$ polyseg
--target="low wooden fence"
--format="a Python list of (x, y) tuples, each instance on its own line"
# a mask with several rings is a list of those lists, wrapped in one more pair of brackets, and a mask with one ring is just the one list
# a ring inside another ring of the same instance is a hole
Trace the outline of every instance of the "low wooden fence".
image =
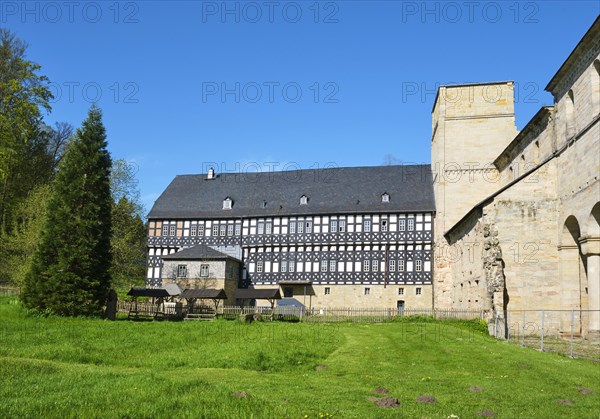
[[(429, 317), (435, 319), (458, 319), (467, 320), (484, 318), (484, 312), (473, 310), (458, 310), (406, 309), (400, 310), (393, 308), (358, 308), (354, 307), (336, 308), (312, 308), (290, 307), (275, 307), (272, 311), (271, 307), (263, 306), (254, 307), (226, 306), (220, 306), (216, 312), (217, 318), (236, 319), (242, 315), (257, 314), (261, 316), (263, 320), (296, 321), (313, 322), (363, 322), (376, 323), (390, 321), (400, 317), (419, 316)], [(175, 309), (170, 306), (164, 306), (149, 302), (137, 302), (137, 310), (140, 315), (151, 317), (158, 316), (184, 317), (187, 313), (187, 306), (183, 305)], [(134, 308), (134, 302), (118, 301), (117, 311), (129, 314)], [(196, 307), (196, 311), (201, 308)]]
[(19, 288), (14, 287), (0, 286), (0, 296), (18, 296), (19, 294)]

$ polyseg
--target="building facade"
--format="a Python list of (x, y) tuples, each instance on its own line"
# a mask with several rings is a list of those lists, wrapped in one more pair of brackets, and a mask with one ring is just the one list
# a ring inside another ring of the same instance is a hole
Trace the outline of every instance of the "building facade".
[[(511, 82), (441, 87), (433, 112), (435, 126), (432, 144), (432, 164), (439, 167), (435, 184), (436, 209), (436, 267), (434, 275), (434, 303), (437, 308), (455, 308), (482, 309), (506, 322), (507, 314), (529, 309), (560, 310), (546, 320), (545, 328), (561, 334), (571, 334), (572, 309), (577, 311), (574, 333), (589, 336), (600, 336), (600, 127), (600, 20), (598, 18), (545, 88), (554, 96), (554, 106), (543, 106), (520, 133), (514, 134), (514, 103)], [(484, 133), (472, 127), (475, 123), (490, 127)]]
[(513, 81), (441, 86), (432, 109), (431, 166), (394, 166), (267, 173), (178, 176), (156, 202), (149, 216), (148, 285), (159, 286), (165, 281), (163, 256), (198, 245), (206, 245), (240, 259), (242, 266), (237, 289), (279, 286), (284, 296), (296, 296), (313, 306), (397, 307), (484, 310), (490, 318), (506, 320), (509, 312), (528, 309), (566, 310), (545, 324), (546, 330), (570, 334), (571, 310), (586, 311), (577, 319), (576, 334), (600, 337), (600, 21), (598, 17), (545, 88), (554, 96), (554, 106), (543, 106), (519, 133), (515, 125)]
[(207, 246), (241, 260), (238, 289), (258, 289), (280, 287), (283, 297), (293, 297), (310, 307), (397, 307), (430, 308), (432, 303), (432, 249), (434, 209), (431, 171), (429, 165), (347, 168), (242, 174), (221, 174), (210, 171), (205, 175), (177, 176), (156, 202), (149, 215), (148, 262), (148, 286), (162, 286), (174, 276), (168, 261), (180, 252), (188, 252), (198, 246)]

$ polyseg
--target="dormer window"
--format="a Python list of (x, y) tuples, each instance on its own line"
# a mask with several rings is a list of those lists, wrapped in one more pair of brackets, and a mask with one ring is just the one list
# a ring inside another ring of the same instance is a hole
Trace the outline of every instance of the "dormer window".
[(232, 202), (231, 198), (228, 197), (223, 200), (223, 208), (224, 210), (228, 210), (232, 209)]
[(307, 205), (308, 201), (308, 197), (306, 195), (302, 195), (300, 199), (300, 205)]
[(389, 198), (390, 198), (389, 194), (386, 192), (384, 193), (383, 193), (381, 197), (381, 201), (382, 203), (386, 203), (389, 202)]
[(262, 208), (266, 208), (267, 206), (267, 201), (263, 201), (261, 205)]

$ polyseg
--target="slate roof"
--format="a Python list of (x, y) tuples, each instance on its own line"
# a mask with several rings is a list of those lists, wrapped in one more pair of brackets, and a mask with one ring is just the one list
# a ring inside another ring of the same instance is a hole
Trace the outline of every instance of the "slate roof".
[(187, 248), (172, 254), (161, 256), (162, 260), (225, 260), (229, 259), (234, 260), (239, 260), (229, 255), (221, 252), (220, 252), (208, 246), (204, 245), (198, 245), (193, 247)]
[(235, 297), (239, 299), (281, 299), (281, 295), (278, 288), (270, 289), (254, 289), (248, 288), (250, 289), (237, 289), (235, 293)]
[(152, 288), (132, 287), (127, 295), (131, 296), (140, 297), (169, 297), (169, 293), (166, 289), (160, 288)]
[(186, 289), (181, 293), (180, 297), (183, 298), (214, 299), (221, 299), (223, 300), (227, 299), (227, 295), (223, 289)]
[[(148, 215), (148, 219), (237, 218), (241, 217), (341, 213), (392, 212), (429, 212), (435, 210), (433, 190), (433, 180), (430, 165), (403, 165), (300, 170), (295, 171), (216, 174), (215, 179), (207, 179), (207, 175), (180, 175), (175, 178), (157, 200)], [(234, 202), (231, 210), (223, 210), (223, 200), (229, 197)], [(390, 197), (389, 202), (382, 204), (380, 196), (387, 192)], [(308, 196), (308, 204), (300, 205), (301, 195)]]
[(180, 295), (182, 291), (181, 287), (178, 285), (174, 283), (170, 283), (166, 285), (162, 288), (164, 289), (168, 292), (170, 296), (176, 296)]

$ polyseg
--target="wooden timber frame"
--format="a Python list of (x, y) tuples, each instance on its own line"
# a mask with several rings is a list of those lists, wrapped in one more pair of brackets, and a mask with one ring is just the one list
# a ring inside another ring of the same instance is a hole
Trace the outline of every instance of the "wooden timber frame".
[(266, 300), (270, 303), (271, 307), (271, 311), (270, 318), (272, 322), (274, 315), (274, 308), (276, 300), (282, 299), (279, 288), (269, 289), (257, 289), (250, 288), (246, 289), (238, 289), (236, 292), (236, 297), (239, 301), (242, 315), (244, 307), (250, 300), (254, 300), (261, 299)]
[[(197, 300), (212, 300), (214, 307), (214, 313), (200, 313), (197, 317), (207, 319), (208, 314), (212, 314), (212, 318), (216, 317), (216, 315), (220, 302), (228, 298), (224, 290), (222, 289), (185, 289), (179, 296), (187, 301), (187, 318), (189, 319), (194, 317), (197, 313), (194, 313), (194, 306)], [(201, 314), (206, 314), (205, 317)]]
[(165, 299), (171, 297), (167, 290), (159, 288), (150, 288), (132, 287), (127, 295), (132, 297), (133, 303), (134, 303), (128, 314), (128, 319), (134, 318), (135, 321), (140, 319), (140, 312), (138, 308), (138, 297), (151, 297), (153, 304), (156, 304), (156, 310), (151, 314), (144, 312), (141, 316), (148, 318), (156, 318), (160, 317), (164, 318), (165, 314), (160, 308), (162, 305)]

